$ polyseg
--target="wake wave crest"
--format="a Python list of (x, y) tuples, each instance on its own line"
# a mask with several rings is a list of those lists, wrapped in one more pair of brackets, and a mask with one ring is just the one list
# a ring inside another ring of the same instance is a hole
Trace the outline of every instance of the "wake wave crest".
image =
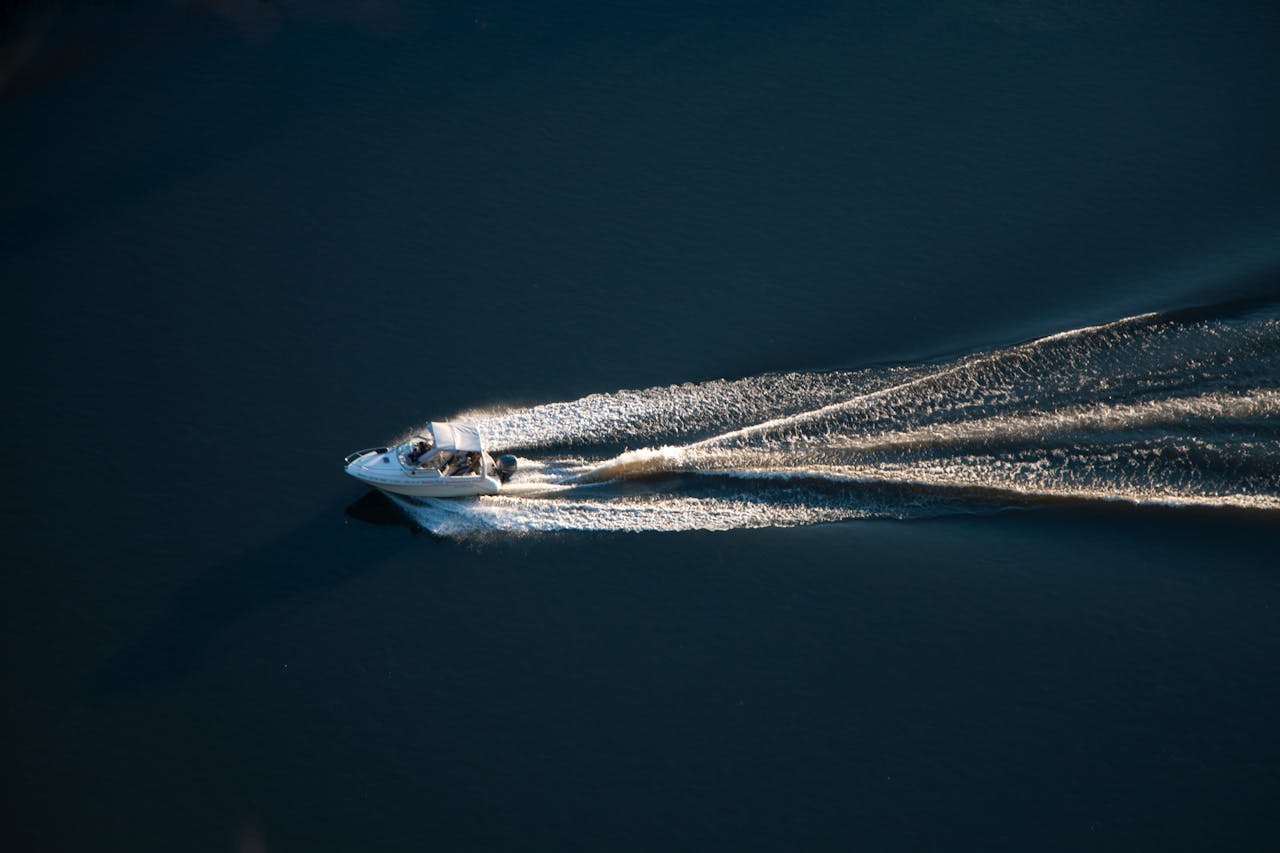
[(520, 455), (520, 472), (502, 495), (463, 501), (401, 501), (420, 525), (443, 536), (494, 531), (723, 529), (813, 523), (860, 518), (902, 518), (990, 509), (1048, 499), (1099, 500), (1280, 510), (1280, 315), (1273, 305), (1235, 316), (1202, 317), (1144, 314), (940, 363), (849, 371), (795, 372), (591, 395), (580, 400), (457, 416), (477, 424), (492, 449)]

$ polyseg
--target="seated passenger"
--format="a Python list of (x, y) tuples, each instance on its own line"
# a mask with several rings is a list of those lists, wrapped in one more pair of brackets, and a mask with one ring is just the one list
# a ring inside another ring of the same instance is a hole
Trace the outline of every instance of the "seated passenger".
[(454, 454), (453, 458), (444, 472), (446, 476), (451, 476), (473, 474), (478, 472), (479, 462), (479, 453), (470, 452), (464, 455), (460, 454)]

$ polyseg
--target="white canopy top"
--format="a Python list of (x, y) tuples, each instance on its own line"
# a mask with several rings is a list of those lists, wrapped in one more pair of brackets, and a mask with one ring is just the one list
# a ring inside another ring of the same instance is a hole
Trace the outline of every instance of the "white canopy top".
[(433, 438), (434, 449), (464, 452), (482, 452), (483, 449), (479, 432), (474, 426), (444, 422), (431, 422), (428, 426)]

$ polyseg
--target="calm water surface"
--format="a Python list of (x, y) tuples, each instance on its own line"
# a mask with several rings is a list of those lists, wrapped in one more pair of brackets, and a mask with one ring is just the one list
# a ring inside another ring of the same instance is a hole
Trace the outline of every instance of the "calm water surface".
[[(14, 481), (4, 494), (7, 850), (1273, 849), (1280, 834), (1280, 620), (1280, 76), (1280, 19), (1270, 4), (982, 2), (739, 4), (401, 4), (21, 5), (2, 14), (0, 275), (10, 299), (8, 440)], [(466, 411), (552, 483), (606, 465), (605, 483), (448, 513), (371, 496), (338, 469), (343, 454)]]

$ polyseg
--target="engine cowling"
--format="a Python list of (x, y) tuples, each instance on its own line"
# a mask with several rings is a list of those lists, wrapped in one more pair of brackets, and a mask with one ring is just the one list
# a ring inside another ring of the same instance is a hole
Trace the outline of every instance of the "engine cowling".
[(506, 483), (516, 471), (517, 467), (517, 458), (513, 455), (509, 454), (505, 454), (498, 457), (494, 464), (501, 482)]

